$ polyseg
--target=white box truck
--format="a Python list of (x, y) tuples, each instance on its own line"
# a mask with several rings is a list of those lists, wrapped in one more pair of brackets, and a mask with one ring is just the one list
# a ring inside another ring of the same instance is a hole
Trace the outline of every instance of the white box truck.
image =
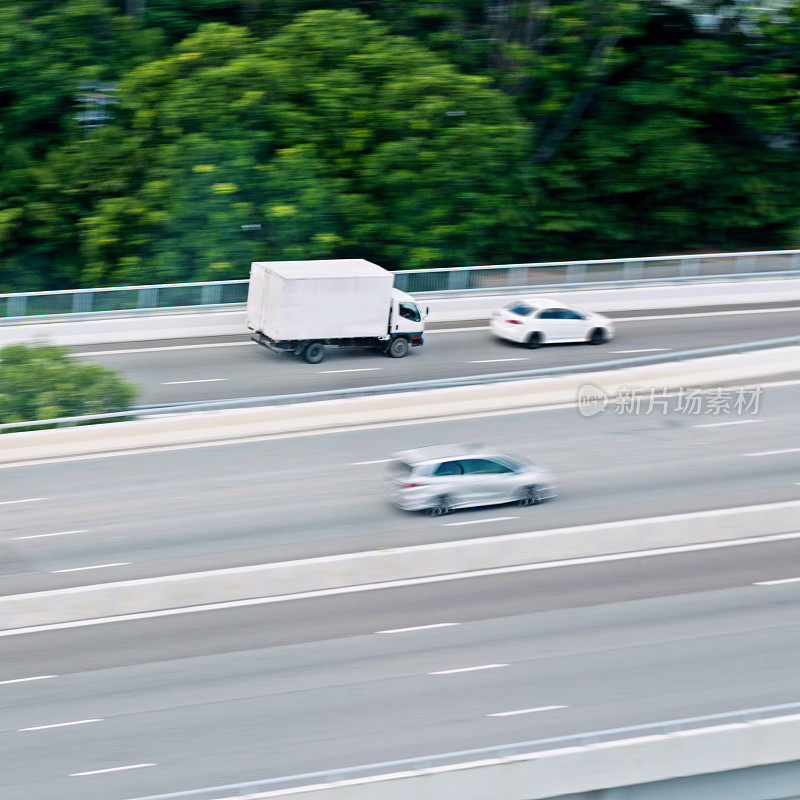
[(363, 259), (268, 262), (252, 262), (247, 305), (247, 325), (254, 341), (274, 351), (293, 353), (314, 365), (324, 360), (326, 345), (341, 347), (373, 347), (395, 358), (405, 357), (410, 348), (423, 345), (424, 317), (412, 296), (393, 288), (393, 275), (388, 271)]

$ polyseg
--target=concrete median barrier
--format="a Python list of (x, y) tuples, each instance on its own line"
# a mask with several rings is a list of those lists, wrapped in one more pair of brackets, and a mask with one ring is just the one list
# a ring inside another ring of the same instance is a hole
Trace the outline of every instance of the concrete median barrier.
[(5, 630), (214, 604), (268, 598), (284, 598), (306, 593), (385, 584), (393, 582), (449, 576), (468, 577), (470, 573), (618, 554), (639, 558), (647, 550), (735, 541), (769, 535), (790, 535), (800, 530), (800, 500), (778, 503), (622, 521), (374, 551), (112, 583), (2, 597), (0, 601), (0, 629)]
[(241, 440), (256, 437), (330, 431), (356, 426), (366, 426), (400, 422), (418, 422), (483, 413), (522, 410), (557, 404), (575, 403), (580, 387), (590, 384), (612, 397), (623, 387), (648, 387), (674, 389), (691, 386), (713, 386), (732, 381), (750, 382), (800, 369), (800, 347), (792, 346), (738, 354), (732, 354), (559, 377), (381, 395), (279, 406), (173, 415), (161, 418), (64, 429), (5, 434), (0, 437), (0, 464), (26, 463), (44, 459), (147, 449), (157, 447)]
[[(315, 775), (293, 787), (235, 794), (241, 800), (301, 796), (319, 800), (435, 800), (540, 800), (569, 797), (573, 800), (596, 798), (752, 798), (795, 798), (800, 765), (800, 715), (789, 715), (743, 723), (732, 723), (584, 744), (578, 740), (557, 748), (442, 764), (419, 759), (416, 764), (394, 764), (382, 773), (351, 777)], [(223, 790), (214, 795), (221, 800), (233, 800), (234, 794)]]

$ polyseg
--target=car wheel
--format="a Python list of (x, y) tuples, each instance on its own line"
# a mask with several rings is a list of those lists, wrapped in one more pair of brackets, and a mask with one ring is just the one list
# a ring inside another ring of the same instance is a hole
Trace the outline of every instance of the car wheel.
[(325, 356), (325, 349), (323, 344), (319, 342), (313, 342), (306, 347), (303, 353), (303, 357), (306, 362), (310, 364), (317, 364), (323, 361)]
[(590, 344), (595, 345), (605, 344), (608, 340), (608, 334), (606, 330), (601, 328), (597, 328), (592, 330), (588, 340)]
[(407, 339), (403, 338), (396, 338), (391, 343), (387, 351), (390, 356), (394, 358), (401, 358), (406, 356), (409, 351), (409, 343)]
[(522, 507), (541, 504), (545, 500), (544, 493), (539, 486), (529, 486), (521, 490), (518, 497), (517, 504)]
[(430, 516), (444, 516), (450, 514), (454, 510), (451, 499), (447, 496), (441, 496), (435, 500), (433, 505), (428, 509)]
[(531, 333), (526, 342), (526, 346), (530, 349), (535, 349), (541, 346), (542, 339), (540, 333), (536, 332)]

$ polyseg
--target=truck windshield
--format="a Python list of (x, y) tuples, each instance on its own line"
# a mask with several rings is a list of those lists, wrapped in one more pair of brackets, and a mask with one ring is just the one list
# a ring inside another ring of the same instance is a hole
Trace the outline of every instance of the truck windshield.
[(399, 305), (399, 313), (401, 317), (416, 322), (420, 322), (421, 320), (420, 314), (415, 304), (401, 302)]

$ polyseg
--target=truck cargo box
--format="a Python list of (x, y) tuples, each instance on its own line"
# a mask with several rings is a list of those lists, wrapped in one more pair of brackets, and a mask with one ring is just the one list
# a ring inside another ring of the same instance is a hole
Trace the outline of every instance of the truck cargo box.
[(387, 335), (393, 283), (393, 274), (363, 259), (257, 262), (252, 263), (247, 308), (247, 327), (277, 341), (378, 337)]

